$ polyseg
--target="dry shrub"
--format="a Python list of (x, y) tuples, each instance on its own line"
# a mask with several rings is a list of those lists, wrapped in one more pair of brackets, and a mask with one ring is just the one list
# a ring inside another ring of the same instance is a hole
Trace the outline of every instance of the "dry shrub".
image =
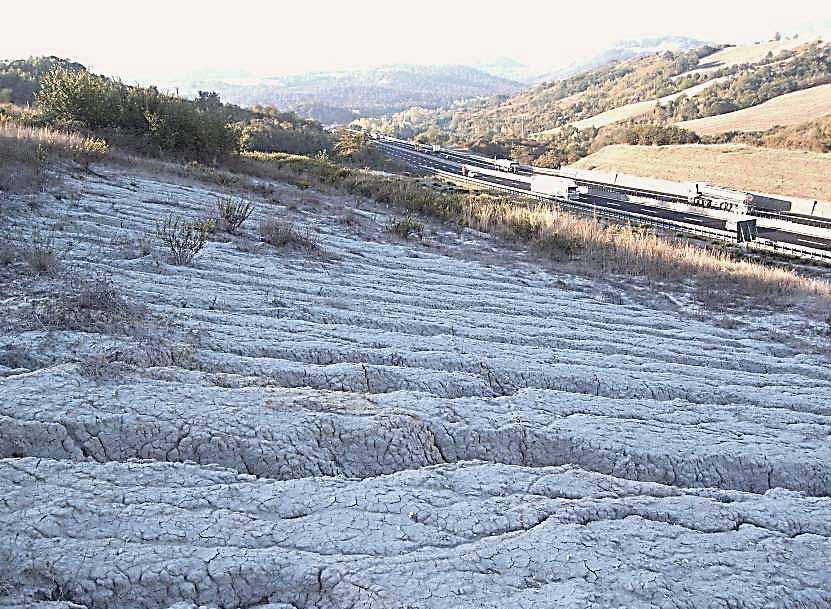
[(127, 372), (129, 367), (119, 361), (113, 361), (109, 355), (97, 355), (86, 358), (78, 362), (78, 372), (83, 377), (98, 382), (102, 382), (121, 378)]
[(205, 219), (187, 220), (177, 215), (169, 214), (164, 220), (156, 223), (156, 235), (168, 251), (170, 261), (177, 265), (190, 265), (194, 258), (202, 249), (207, 241), (209, 236), (215, 229), (215, 222), (211, 219)]
[(395, 234), (404, 239), (408, 239), (412, 236), (416, 236), (420, 239), (423, 239), (424, 227), (423, 223), (415, 220), (412, 216), (408, 215), (400, 219), (395, 217), (391, 218), (384, 228), (389, 232)]
[(320, 247), (316, 237), (309, 231), (299, 231), (293, 223), (277, 219), (271, 218), (267, 218), (260, 223), (259, 228), (259, 233), (262, 240), (272, 246), (282, 248), (282, 247), (293, 246), (310, 252), (319, 251)]
[(18, 259), (18, 249), (7, 239), (0, 237), (0, 266), (8, 266), (13, 264)]
[(27, 347), (15, 344), (11, 344), (0, 348), (0, 365), (13, 369), (33, 370), (39, 367), (37, 359), (33, 357), (30, 351)]
[(29, 244), (21, 249), (22, 258), (30, 273), (38, 275), (54, 275), (61, 268), (63, 260), (68, 252), (69, 248), (60, 249), (56, 244), (54, 235), (50, 233), (45, 235), (36, 229), (32, 235)]
[(362, 223), (360, 215), (354, 210), (350, 208), (345, 208), (337, 218), (340, 223), (351, 228), (356, 228), (360, 227)]
[(103, 275), (98, 275), (90, 279), (72, 281), (64, 292), (56, 296), (34, 303), (31, 312), (32, 326), (37, 329), (58, 330), (66, 330), (115, 334), (133, 334), (140, 329), (147, 313), (146, 307), (129, 302), (123, 297), (109, 278)]
[(153, 251), (153, 247), (151, 239), (145, 234), (135, 235), (124, 235), (114, 238), (111, 243), (113, 247), (117, 248), (124, 259), (131, 260), (141, 258), (150, 255)]
[(217, 209), (219, 213), (222, 228), (231, 234), (235, 233), (250, 216), (254, 209), (254, 205), (250, 202), (241, 199), (225, 198), (217, 201)]

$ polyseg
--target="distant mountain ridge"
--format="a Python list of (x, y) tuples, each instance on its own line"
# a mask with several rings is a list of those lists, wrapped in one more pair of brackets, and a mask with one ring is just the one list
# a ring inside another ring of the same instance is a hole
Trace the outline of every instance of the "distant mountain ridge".
[(199, 90), (214, 90), (226, 101), (243, 106), (272, 105), (328, 124), (348, 122), (359, 118), (389, 115), (416, 107), (432, 110), (472, 99), (514, 95), (528, 85), (561, 79), (610, 62), (635, 58), (664, 51), (682, 52), (706, 45), (702, 41), (680, 36), (665, 36), (619, 42), (613, 47), (582, 61), (576, 61), (566, 65), (530, 66), (511, 57), (500, 57), (474, 65), (391, 65), (359, 70), (320, 71), (287, 76), (253, 77), (240, 70), (236, 76), (228, 72), (205, 70), (188, 82), (177, 83), (182, 92), (193, 95)]
[(438, 66), (392, 65), (367, 70), (320, 72), (244, 81), (202, 81), (190, 83), (189, 90), (208, 89), (217, 91), (225, 101), (241, 105), (272, 105), (282, 109), (295, 110), (305, 116), (324, 122), (344, 122), (360, 116), (377, 116), (393, 113), (416, 106), (433, 109), (466, 99), (514, 94), (522, 88), (521, 84), (471, 67), (458, 65)]
[(609, 48), (587, 58), (577, 60), (561, 65), (553, 64), (546, 66), (544, 64), (531, 66), (509, 57), (500, 57), (493, 60), (476, 64), (477, 68), (493, 75), (532, 85), (563, 79), (614, 61), (623, 61), (665, 51), (683, 52), (709, 45), (706, 41), (682, 36), (662, 36), (620, 41)]

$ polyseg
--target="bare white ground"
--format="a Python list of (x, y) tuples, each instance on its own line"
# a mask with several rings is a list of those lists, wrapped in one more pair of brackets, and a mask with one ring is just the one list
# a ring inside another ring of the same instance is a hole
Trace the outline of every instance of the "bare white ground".
[(684, 486), (713, 487), (761, 492), (780, 486), (816, 495), (831, 495), (831, 447), (827, 439), (831, 416), (767, 405), (692, 403), (681, 400), (609, 398), (563, 391), (524, 389), (507, 397), (450, 399), (405, 391), (364, 396), (343, 392), (255, 387), (229, 388), (213, 386), (211, 374), (169, 372), (170, 378), (123, 381), (116, 386), (79, 381), (79, 375), (71, 366), (19, 376), (0, 384), (0, 421), (5, 432), (0, 440), (0, 454), (103, 462), (136, 458), (216, 464), (268, 478), (283, 479), (322, 475), (372, 476), (437, 464), (474, 459), (535, 466), (575, 463), (592, 470), (630, 478)]
[(831, 598), (831, 579), (827, 567), (831, 554), (831, 499), (804, 497), (781, 490), (758, 496), (732, 491), (687, 490), (614, 478), (571, 467), (530, 469), (511, 466), (471, 463), (422, 469), (363, 481), (322, 478), (275, 482), (204, 467), (153, 462), (96, 465), (28, 459), (0, 463), (0, 482), (9, 489), (4, 502), (15, 509), (0, 518), (0, 532), (26, 540), (15, 546), (17, 564), (26, 569), (22, 584), (33, 587), (68, 581), (64, 594), (87, 606), (164, 607), (187, 597), (200, 604), (243, 607), (277, 601), (300, 607), (470, 607), (701, 606), (796, 606), (820, 606)]
[[(139, 326), (63, 330), (31, 312), (31, 304), (56, 298), (55, 280), (17, 280), (2, 289), (5, 329), (0, 342), (0, 604), (70, 609), (70, 602), (91, 607), (322, 607), (831, 607), (831, 502), (831, 370), (820, 356), (797, 352), (769, 338), (774, 330), (808, 334), (797, 315), (759, 320), (748, 314), (721, 326), (672, 303), (610, 292), (610, 285), (544, 270), (480, 234), (429, 233), (425, 243), (399, 241), (380, 230), (389, 212), (354, 200), (274, 185), (279, 203), (262, 201), (238, 237), (218, 232), (191, 268), (170, 266), (154, 255), (124, 253), (166, 213), (209, 213), (219, 193), (196, 185), (114, 168), (70, 183), (79, 194), (64, 201), (44, 201), (35, 216), (21, 211), (13, 237), (26, 244), (36, 224), (60, 243), (73, 242), (65, 272), (89, 276), (106, 272), (120, 292), (149, 311)], [(289, 218), (319, 235), (324, 255), (259, 244), (255, 225), (267, 215)]]

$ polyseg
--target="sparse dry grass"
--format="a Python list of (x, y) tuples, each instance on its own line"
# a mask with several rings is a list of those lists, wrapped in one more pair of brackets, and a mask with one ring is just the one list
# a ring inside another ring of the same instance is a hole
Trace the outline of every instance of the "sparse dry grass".
[(292, 223), (283, 220), (272, 218), (267, 218), (260, 223), (258, 230), (262, 241), (272, 246), (280, 248), (290, 246), (298, 247), (309, 252), (319, 251), (320, 246), (315, 236), (309, 231), (301, 231)]
[(44, 127), (34, 127), (21, 124), (7, 118), (0, 121), (0, 190), (15, 192), (36, 192), (42, 190), (47, 183), (49, 163), (56, 158), (67, 158), (86, 165), (93, 160), (106, 154), (109, 149), (103, 140), (87, 137), (77, 133), (70, 133)]
[(817, 297), (831, 301), (831, 284), (825, 281), (800, 276), (789, 269), (768, 266), (736, 258), (729, 253), (713, 247), (702, 247), (681, 239), (674, 239), (629, 226), (604, 226), (595, 219), (578, 217), (544, 206), (521, 207), (507, 203), (495, 203), (488, 205), (470, 204), (465, 213), (466, 221), (476, 228), (528, 241), (539, 250), (555, 256), (575, 259), (582, 271), (592, 275), (617, 274), (646, 277), (654, 281), (678, 283), (692, 281), (699, 301), (711, 308), (722, 308), (734, 296), (748, 298), (763, 306), (780, 306), (796, 296)]
[(67, 248), (60, 249), (57, 244), (53, 233), (45, 234), (35, 229), (26, 246), (20, 247), (20, 254), (29, 272), (36, 275), (53, 275), (58, 272), (67, 253)]
[(115, 238), (111, 241), (111, 245), (118, 249), (121, 257), (127, 260), (132, 260), (145, 257), (153, 253), (153, 247), (152, 240), (145, 234), (136, 235), (126, 234)]
[(102, 274), (88, 279), (71, 279), (65, 288), (58, 290), (57, 294), (33, 303), (29, 323), (34, 329), (61, 330), (104, 333), (134, 333), (140, 327), (147, 312), (143, 306), (132, 303), (125, 299), (109, 278)]
[(413, 236), (417, 236), (419, 239), (423, 239), (424, 229), (424, 224), (409, 215), (402, 218), (392, 217), (386, 226), (386, 230), (391, 233), (397, 235), (406, 240)]

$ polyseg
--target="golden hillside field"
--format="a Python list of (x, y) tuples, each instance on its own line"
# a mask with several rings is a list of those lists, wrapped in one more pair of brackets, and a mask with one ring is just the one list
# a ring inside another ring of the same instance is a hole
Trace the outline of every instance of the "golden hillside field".
[(692, 74), (697, 73), (706, 74), (720, 69), (742, 64), (761, 62), (770, 52), (775, 56), (783, 51), (795, 49), (811, 41), (796, 39), (790, 40), (771, 41), (757, 44), (752, 44), (729, 47), (705, 57), (701, 61), (700, 67), (688, 73)]
[(831, 83), (782, 95), (761, 104), (726, 114), (677, 123), (677, 126), (694, 131), (699, 135), (712, 135), (732, 131), (764, 131), (777, 126), (790, 126), (825, 116), (831, 113)]
[(763, 148), (732, 144), (717, 145), (638, 146), (620, 145), (608, 146), (574, 164), (575, 168), (605, 170), (680, 181), (704, 181), (720, 185), (764, 193), (781, 194), (827, 201), (831, 200), (831, 154)]
[[(599, 128), (614, 123), (630, 119), (647, 113), (654, 109), (659, 103), (666, 103), (685, 95), (690, 97), (699, 94), (717, 83), (725, 80), (725, 78), (716, 78), (693, 86), (676, 93), (656, 99), (624, 105), (604, 112), (591, 117), (570, 123), (570, 125), (578, 129), (584, 129), (594, 127)], [(556, 128), (532, 134), (532, 136), (542, 136), (558, 132), (561, 128)]]

